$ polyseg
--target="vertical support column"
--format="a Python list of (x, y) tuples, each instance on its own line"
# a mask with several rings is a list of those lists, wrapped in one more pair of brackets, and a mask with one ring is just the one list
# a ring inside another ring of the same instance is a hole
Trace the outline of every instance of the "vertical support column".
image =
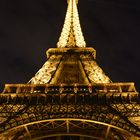
[(66, 120), (67, 132), (68, 134), (69, 132), (69, 120)]
[(110, 127), (109, 125), (107, 128), (105, 139), (106, 140), (108, 139), (108, 136), (111, 128)]

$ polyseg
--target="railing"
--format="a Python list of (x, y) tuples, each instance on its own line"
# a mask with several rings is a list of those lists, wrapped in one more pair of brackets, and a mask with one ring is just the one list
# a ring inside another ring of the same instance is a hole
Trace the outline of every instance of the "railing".
[(87, 85), (79, 84), (68, 85), (64, 84), (53, 85), (49, 84), (6, 84), (4, 89), (3, 93), (36, 93), (69, 93), (119, 93), (126, 92), (124, 93), (132, 92), (136, 92), (136, 90), (134, 84), (135, 83), (110, 83), (108, 84), (91, 84)]
[(0, 94), (0, 104), (6, 104), (4, 103), (15, 104), (48, 104), (46, 103), (55, 104), (95, 104), (95, 103), (99, 104), (114, 103), (122, 103), (139, 102), (139, 95), (137, 91), (136, 91), (133, 83), (111, 83), (107, 84), (99, 84), (79, 85), (81, 84), (67, 85), (63, 84), (57, 85), (46, 84), (42, 85), (30, 84), (6, 84), (3, 93)]

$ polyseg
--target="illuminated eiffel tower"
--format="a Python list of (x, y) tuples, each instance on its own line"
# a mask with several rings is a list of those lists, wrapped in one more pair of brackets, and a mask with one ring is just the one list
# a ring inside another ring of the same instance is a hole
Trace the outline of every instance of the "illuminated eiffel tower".
[(57, 44), (57, 48), (52, 48), (47, 51), (47, 60), (43, 66), (27, 84), (6, 84), (3, 93), (0, 94), (0, 140), (28, 140), (32, 139), (41, 140), (115, 140), (136, 140), (140, 139), (140, 109), (139, 94), (136, 90), (133, 83), (113, 83), (110, 79), (103, 71), (96, 62), (96, 53), (95, 49), (86, 46), (80, 25), (77, 7), (78, 0), (68, 0), (68, 7), (64, 24), (59, 40)]

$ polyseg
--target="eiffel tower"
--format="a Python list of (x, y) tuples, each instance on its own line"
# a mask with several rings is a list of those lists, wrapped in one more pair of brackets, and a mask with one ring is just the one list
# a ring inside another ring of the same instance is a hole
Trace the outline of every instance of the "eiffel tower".
[(79, 17), (77, 8), (78, 0), (67, 0), (68, 6), (64, 24), (59, 40), (57, 44), (57, 48), (51, 48), (47, 50), (47, 60), (43, 66), (27, 84), (6, 84), (4, 89), (0, 96), (0, 140), (140, 140), (140, 107), (139, 94), (135, 88), (134, 83), (115, 83), (105, 74), (96, 61), (96, 50), (91, 47), (86, 47), (86, 43), (83, 36), (79, 20)]

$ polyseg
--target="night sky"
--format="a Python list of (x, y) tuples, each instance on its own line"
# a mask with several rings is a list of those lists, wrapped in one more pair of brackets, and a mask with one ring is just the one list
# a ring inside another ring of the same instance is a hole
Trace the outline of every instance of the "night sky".
[[(48, 48), (55, 47), (62, 29), (63, 24), (67, 6), (66, 0), (1, 0), (0, 3), (0, 70), (0, 89), (2, 90), (5, 83), (26, 83), (40, 68), (45, 63), (46, 59), (46, 51)], [(97, 62), (107, 75), (115, 82), (135, 82), (136, 88), (140, 92), (140, 26), (140, 0), (79, 0), (78, 6), (82, 29), (87, 43), (87, 46), (96, 48), (97, 54)]]

